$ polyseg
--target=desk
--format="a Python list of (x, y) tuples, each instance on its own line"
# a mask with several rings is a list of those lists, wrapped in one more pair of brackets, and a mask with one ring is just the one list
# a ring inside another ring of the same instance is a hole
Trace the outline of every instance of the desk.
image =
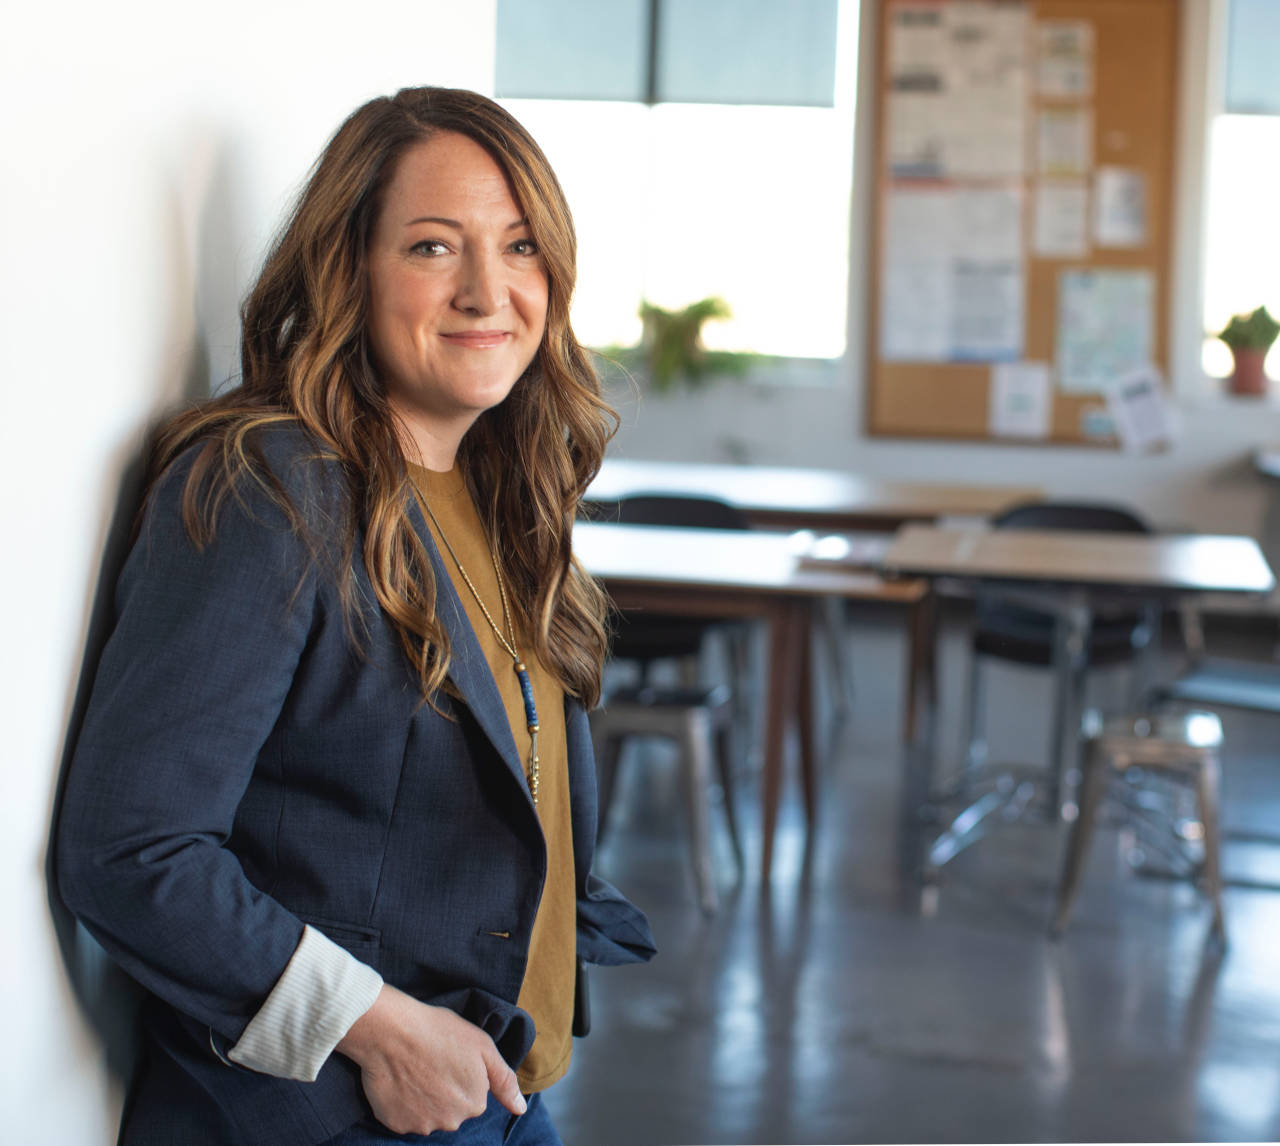
[(887, 582), (874, 573), (810, 567), (799, 559), (790, 538), (784, 534), (605, 524), (578, 522), (573, 533), (574, 553), (588, 573), (600, 578), (617, 608), (700, 616), (761, 618), (769, 624), (769, 662), (767, 671), (762, 804), (761, 883), (768, 885), (782, 777), (785, 729), (792, 718), (797, 721), (805, 812), (811, 827), (817, 803), (812, 718), (811, 655), (812, 605), (823, 597), (899, 602), (909, 607), (913, 637), (908, 669), (908, 697), (918, 691), (917, 678), (932, 671), (921, 659), (930, 653), (927, 585), (914, 579)]
[(930, 521), (949, 516), (989, 517), (1022, 502), (1041, 499), (1042, 491), (1036, 487), (974, 486), (887, 482), (838, 471), (790, 468), (616, 460), (607, 460), (585, 496), (588, 502), (607, 503), (638, 494), (680, 494), (715, 498), (741, 509), (753, 525), (764, 528), (831, 530), (893, 530), (907, 522)]
[[(1094, 609), (1139, 598), (1177, 602), (1206, 593), (1262, 596), (1274, 589), (1275, 579), (1255, 540), (1247, 537), (1199, 535), (1144, 535), (1066, 531), (990, 531), (911, 526), (901, 531), (883, 558), (882, 569), (890, 575), (953, 580), (965, 584), (994, 584), (1057, 617), (1054, 665), (1061, 723), (1055, 741), (1060, 753), (1051, 770), (1049, 807), (1062, 814), (1060, 781), (1076, 738), (1083, 679), (1080, 671)], [(944, 847), (947, 859), (964, 845)], [(976, 820), (966, 823), (965, 832), (980, 828)], [(926, 723), (931, 735), (936, 724), (931, 713)]]

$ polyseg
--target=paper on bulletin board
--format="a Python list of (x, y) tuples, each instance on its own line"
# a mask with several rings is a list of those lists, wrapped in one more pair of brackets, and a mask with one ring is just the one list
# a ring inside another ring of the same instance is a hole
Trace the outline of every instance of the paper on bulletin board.
[(1042, 97), (1070, 99), (1089, 97), (1093, 92), (1094, 54), (1094, 27), (1089, 21), (1045, 20), (1037, 25), (1037, 90)]
[(951, 357), (962, 360), (1018, 359), (1022, 356), (1025, 321), (1025, 261), (1022, 250), (1023, 198), (1020, 187), (984, 189), (958, 189), (952, 193), (952, 233), (953, 316)]
[(951, 194), (947, 189), (914, 189), (891, 190), (886, 200), (885, 242), (879, 316), (880, 355), (884, 360), (945, 361), (950, 355), (953, 304)]
[(1155, 281), (1153, 272), (1142, 270), (1071, 270), (1059, 275), (1059, 311), (1057, 329), (1056, 363), (1059, 389), (1072, 393), (1104, 392), (1131, 372), (1147, 365), (1153, 358)]
[(1022, 231), (1022, 197), (1020, 189), (964, 189), (907, 187), (891, 190), (886, 198), (886, 223), (880, 310), (880, 355), (886, 360), (925, 361), (1017, 359), (1022, 353), (1024, 330), (1025, 261), (1019, 244)]
[(1033, 242), (1033, 253), (1038, 257), (1071, 259), (1087, 257), (1090, 249), (1088, 227), (1089, 190), (1084, 181), (1065, 182), (1041, 183), (1035, 188)]
[(992, 436), (1039, 440), (1048, 438), (1052, 423), (1052, 390), (1049, 364), (1040, 362), (999, 363), (993, 367), (989, 399), (988, 427)]
[(1147, 240), (1147, 202), (1145, 176), (1140, 170), (1115, 167), (1102, 167), (1097, 171), (1095, 201), (1095, 239), (1099, 247), (1130, 248), (1143, 246)]
[(899, 3), (892, 6), (888, 32), (887, 121), (888, 168), (893, 178), (1014, 178), (1026, 174), (1026, 114), (1029, 79), (1025, 5), (1019, 4), (973, 4)]
[(1114, 420), (1117, 435), (1126, 450), (1141, 453), (1164, 448), (1172, 443), (1175, 433), (1173, 415), (1159, 371), (1148, 363), (1121, 378), (1107, 390), (1108, 408)]
[(1093, 136), (1093, 111), (1087, 107), (1054, 107), (1041, 109), (1037, 116), (1037, 171), (1042, 177), (1084, 177), (1092, 167)]
[(955, 4), (944, 7), (948, 42), (946, 81), (946, 142), (944, 169), (950, 178), (1005, 178), (1022, 176), (1027, 172), (1026, 139), (1030, 62), (1028, 48), (1027, 10), (1023, 4)]
[(943, 174), (943, 135), (947, 123), (944, 66), (947, 42), (944, 25), (945, 11), (936, 4), (904, 4), (893, 6), (889, 31), (887, 122), (888, 126), (888, 162), (891, 175), (900, 178), (941, 178)]

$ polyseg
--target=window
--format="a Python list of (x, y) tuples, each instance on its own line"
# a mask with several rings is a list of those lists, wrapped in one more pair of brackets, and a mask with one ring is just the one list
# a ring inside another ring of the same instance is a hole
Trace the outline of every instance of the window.
[[(1276, 206), (1276, 190), (1280, 185), (1280, 85), (1275, 64), (1280, 57), (1280, 4), (1274, 0), (1230, 0), (1227, 9), (1227, 51), (1224, 110), (1212, 123), (1208, 159), (1208, 215), (1204, 285), (1206, 338), (1203, 353), (1204, 371), (1219, 378), (1232, 372), (1231, 352), (1212, 335), (1223, 328), (1233, 314), (1246, 313), (1261, 305), (1280, 318), (1280, 213)], [(1272, 377), (1280, 377), (1280, 341), (1267, 357), (1266, 369)]]
[[(704, 328), (709, 348), (800, 358), (839, 358), (845, 349), (857, 19), (857, 0), (825, 4), (838, 19), (827, 75), (805, 50), (816, 38), (793, 30), (764, 29), (776, 41), (790, 35), (798, 50), (778, 56), (803, 61), (795, 67), (779, 66), (768, 90), (753, 92), (739, 61), (742, 54), (726, 29), (707, 25), (717, 10), (740, 9), (704, 3), (685, 10), (664, 0), (659, 30), (646, 25), (656, 51), (645, 68), (613, 42), (614, 70), (606, 79), (581, 71), (593, 99), (515, 98), (508, 93), (521, 87), (503, 76), (504, 11), (522, 4), (499, 4), (498, 97), (537, 137), (557, 172), (573, 208), (579, 239), (579, 283), (573, 311), (575, 332), (588, 345), (633, 344), (639, 340), (641, 300), (673, 310), (714, 294), (727, 300), (733, 316)], [(714, 45), (717, 68), (694, 66), (689, 44)], [(631, 99), (599, 89), (624, 74)], [(822, 107), (814, 94), (824, 85), (832, 95)], [(525, 25), (526, 56), (538, 56)], [(632, 9), (622, 24), (636, 27), (639, 9)], [(762, 4), (762, 9), (785, 13), (790, 5)], [(644, 92), (634, 89), (637, 74), (647, 77)]]

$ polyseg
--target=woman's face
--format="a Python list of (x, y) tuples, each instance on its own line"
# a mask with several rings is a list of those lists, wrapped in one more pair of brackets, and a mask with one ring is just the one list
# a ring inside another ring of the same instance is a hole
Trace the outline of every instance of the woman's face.
[(455, 446), (481, 412), (502, 402), (538, 350), (545, 326), (549, 290), (545, 266), (504, 172), (486, 150), (466, 136), (443, 131), (405, 153), (398, 163), (372, 234), (368, 254), (370, 296), (369, 333), (371, 348), (392, 406), (403, 419), (429, 465), (432, 443)]

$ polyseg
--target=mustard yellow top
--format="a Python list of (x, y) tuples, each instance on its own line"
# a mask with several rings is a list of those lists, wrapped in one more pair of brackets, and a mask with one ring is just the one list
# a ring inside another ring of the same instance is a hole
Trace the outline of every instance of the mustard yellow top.
[[(538, 812), (546, 844), (548, 864), (544, 891), (533, 926), (524, 981), (516, 1003), (533, 1018), (537, 1037), (517, 1073), (522, 1092), (531, 1093), (549, 1087), (566, 1073), (571, 1058), (576, 959), (576, 897), (563, 691), (518, 630), (516, 646), (531, 678), (540, 727), (538, 742), (540, 769)], [(410, 464), (409, 470), (420, 495), (431, 508), (440, 529), (427, 514), (427, 522), (504, 702), (518, 752), (527, 769), (531, 747), (520, 686), (511, 657), (499, 641), (441, 537), (442, 531), (496, 624), (508, 638), (500, 593), (484, 528), (458, 469), (440, 473)]]

